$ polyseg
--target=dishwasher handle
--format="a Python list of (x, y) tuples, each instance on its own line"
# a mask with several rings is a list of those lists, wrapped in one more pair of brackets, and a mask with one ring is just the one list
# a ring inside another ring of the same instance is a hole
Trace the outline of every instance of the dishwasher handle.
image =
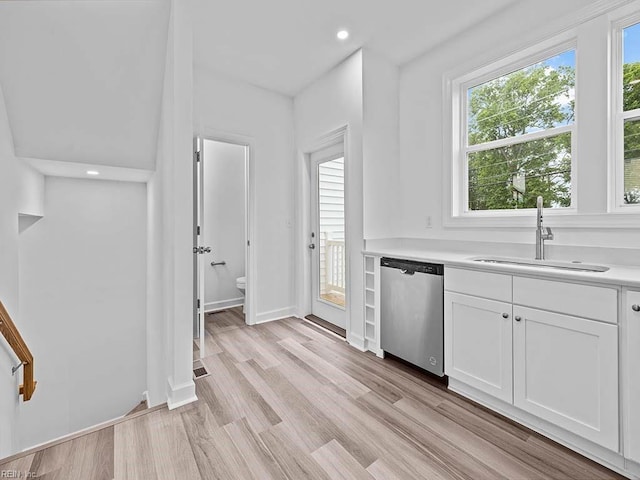
[(413, 270), (404, 269), (400, 269), (401, 273), (407, 275), (411, 276), (415, 274), (415, 271)]

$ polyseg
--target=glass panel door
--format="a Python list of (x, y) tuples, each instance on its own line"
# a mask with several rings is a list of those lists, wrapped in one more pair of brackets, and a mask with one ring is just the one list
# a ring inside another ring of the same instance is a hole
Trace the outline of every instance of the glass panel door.
[(312, 314), (341, 328), (346, 328), (347, 268), (348, 259), (345, 232), (345, 163), (343, 145), (339, 144), (311, 154), (311, 220), (312, 230), (310, 238), (312, 281)]
[(319, 266), (318, 270), (319, 278), (319, 297), (325, 301), (341, 307), (345, 307), (345, 220), (344, 197), (344, 157), (318, 164), (318, 220)]

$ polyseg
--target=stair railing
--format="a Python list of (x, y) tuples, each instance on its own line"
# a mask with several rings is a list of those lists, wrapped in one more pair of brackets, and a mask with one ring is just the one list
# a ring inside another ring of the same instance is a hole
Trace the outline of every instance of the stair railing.
[(37, 382), (34, 381), (34, 364), (33, 357), (30, 351), (4, 306), (0, 301), (0, 332), (4, 337), (20, 361), (21, 363), (16, 367), (12, 367), (12, 375), (22, 366), (23, 368), (23, 383), (19, 389), (19, 394), (23, 396), (23, 401), (29, 401), (34, 393)]

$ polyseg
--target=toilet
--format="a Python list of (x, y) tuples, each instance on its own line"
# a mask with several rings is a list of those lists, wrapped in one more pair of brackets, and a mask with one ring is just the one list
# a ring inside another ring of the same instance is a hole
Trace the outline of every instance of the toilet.
[[(243, 296), (245, 295), (246, 285), (246, 277), (243, 276), (236, 279), (236, 285), (238, 289), (242, 292)], [(243, 308), (242, 310), (244, 314), (245, 312), (246, 296), (243, 302)]]

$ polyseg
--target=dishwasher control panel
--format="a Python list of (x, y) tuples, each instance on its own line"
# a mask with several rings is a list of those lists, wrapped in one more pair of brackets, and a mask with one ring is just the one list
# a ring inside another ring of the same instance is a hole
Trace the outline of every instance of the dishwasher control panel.
[(380, 261), (382, 267), (396, 268), (415, 273), (424, 273), (434, 275), (443, 275), (444, 271), (444, 266), (441, 264), (435, 264), (406, 260), (401, 260), (383, 257)]

